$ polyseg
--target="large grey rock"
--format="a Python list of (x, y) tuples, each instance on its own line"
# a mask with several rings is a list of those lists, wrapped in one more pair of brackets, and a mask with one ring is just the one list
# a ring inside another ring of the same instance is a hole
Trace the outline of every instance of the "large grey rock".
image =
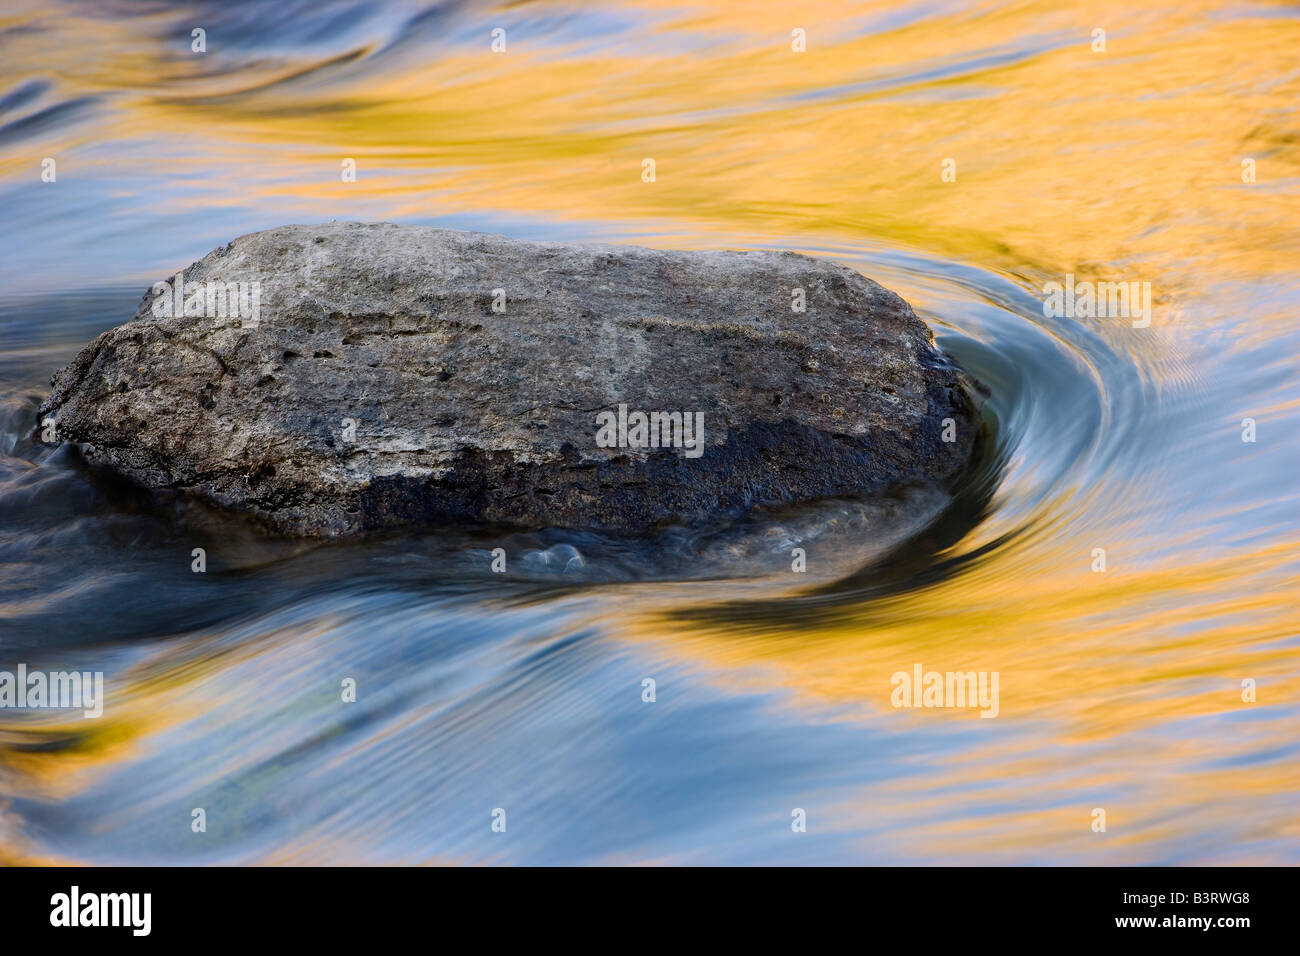
[[(532, 243), (497, 236), (385, 224), (290, 225), (241, 237), (183, 270), (190, 310), (223, 311), (219, 298), (193, 297), (194, 283), (248, 283), (241, 306), (222, 315), (170, 315), (176, 292), (155, 285), (132, 320), (101, 335), (56, 376), (40, 417), (53, 420), (57, 440), (77, 442), (85, 458), (153, 489), (186, 492), (256, 516), (280, 534), (315, 536), (463, 520), (640, 531), (669, 522), (696, 523), (772, 505), (830, 497), (888, 495), (909, 487), (950, 488), (968, 464), (978, 432), (977, 406), (959, 369), (936, 349), (928, 329), (900, 297), (839, 264), (784, 252), (669, 252), (622, 246)], [(634, 411), (703, 413), (703, 444), (693, 448), (600, 447), (597, 415)], [(793, 310), (801, 288), (807, 311)]]

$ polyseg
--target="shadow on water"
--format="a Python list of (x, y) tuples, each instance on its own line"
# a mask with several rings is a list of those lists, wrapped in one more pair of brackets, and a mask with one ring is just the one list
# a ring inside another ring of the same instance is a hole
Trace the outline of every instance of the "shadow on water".
[[(289, 540), (266, 535), (255, 522), (182, 496), (160, 496), (83, 462), (73, 446), (48, 447), (36, 440), (41, 389), (18, 389), (4, 399), (0, 441), (8, 454), (0, 497), (0, 514), (12, 520), (0, 554), (31, 581), (26, 600), (9, 607), (7, 651), (17, 653), (93, 644), (164, 639), (177, 633), (214, 628), (329, 592), (402, 591), (431, 598), (538, 604), (609, 584), (697, 582), (710, 594), (730, 579), (768, 581), (733, 610), (732, 622), (781, 610), (801, 613), (810, 602), (829, 612), (836, 594), (847, 603), (940, 576), (958, 564), (940, 557), (985, 517), (1004, 459), (990, 403), (975, 459), (953, 495), (903, 492), (884, 501), (833, 500), (759, 511), (745, 518), (692, 528), (670, 527), (641, 536), (556, 529), (533, 531), (482, 526), (383, 534), (348, 542)], [(110, 302), (115, 311), (131, 300), (126, 290), (92, 290), (49, 297), (24, 297), (0, 316), (31, 351), (33, 365), (69, 360), (77, 334), (89, 339), (117, 321), (85, 305)], [(813, 573), (794, 577), (787, 566), (793, 547), (819, 548), (837, 559), (814, 561)], [(492, 572), (497, 548), (510, 556), (506, 573)], [(195, 549), (202, 549), (203, 574), (194, 573)]]

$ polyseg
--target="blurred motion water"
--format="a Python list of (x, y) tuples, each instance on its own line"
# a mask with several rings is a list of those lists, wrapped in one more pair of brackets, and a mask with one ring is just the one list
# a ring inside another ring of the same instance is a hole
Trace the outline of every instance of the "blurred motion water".
[[(1300, 322), (1299, 25), (1294, 7), (1279, 3), (694, 3), (127, 3), (57, 0), (0, 11), (0, 257), (0, 668), (104, 670), (109, 698), (98, 720), (57, 710), (0, 710), (0, 862), (1017, 863), (1300, 863)], [(98, 333), (129, 318), (148, 286), (238, 235), (276, 225), (338, 218), (444, 225), (534, 238), (595, 239), (682, 248), (788, 248), (839, 259), (906, 297), (990, 392), (997, 444), (966, 494), (906, 541), (873, 538), (844, 502), (770, 516), (738, 533), (681, 528), (648, 543), (553, 531), (491, 538), (459, 531), (326, 546), (267, 541), (236, 520), (185, 521), (87, 476), (70, 453), (31, 440), (48, 378)], [(927, 670), (1000, 672), (1000, 713), (893, 707), (891, 674)], [(1151, 282), (1153, 319), (1044, 317), (1043, 285), (1066, 279)], [(791, 548), (807, 549), (808, 574), (788, 572)], [(491, 548), (507, 549), (509, 573), (491, 573)], [(791, 52), (791, 29), (807, 31), (807, 53)], [(208, 553), (206, 574), (190, 571), (194, 547)], [(792, 809), (807, 811), (807, 833), (791, 832)], [(357, 681), (357, 703), (340, 701), (343, 679)], [(207, 832), (191, 832), (193, 808), (206, 809)], [(507, 810), (507, 832), (491, 831), (493, 808)], [(1092, 809), (1107, 810), (1107, 832), (1092, 832)]]

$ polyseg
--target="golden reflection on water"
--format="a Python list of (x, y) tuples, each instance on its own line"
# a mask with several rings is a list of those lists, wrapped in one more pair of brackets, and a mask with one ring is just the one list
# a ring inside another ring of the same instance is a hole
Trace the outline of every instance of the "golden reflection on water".
[[(311, 166), (333, 168), (332, 151), (357, 155), (360, 193), (392, 197), (396, 215), (493, 208), (585, 219), (668, 220), (728, 229), (863, 234), (1023, 271), (1094, 273), (1118, 268), (1159, 276), (1166, 288), (1212, 259), (1219, 279), (1288, 275), (1300, 251), (1292, 206), (1241, 183), (1241, 159), (1254, 156), (1265, 185), (1300, 175), (1296, 133), (1283, 105), (1300, 95), (1300, 30), (1293, 19), (1218, 16), (1219, 3), (1186, 3), (1135, 17), (1131, 6), (1036, 3), (969, 16), (926, 20), (884, 35), (840, 36), (862, 5), (822, 8), (805, 55), (789, 51), (788, 24), (803, 21), (803, 7), (734, 5), (690, 18), (678, 29), (722, 39), (722, 50), (647, 55), (594, 53), (558, 60), (531, 55), (524, 37), (510, 54), (489, 58), (477, 51), (435, 58), (352, 92), (343, 104), (301, 83), (196, 110), (190, 98), (139, 103), (139, 121), (185, 130), (187, 116), (202, 120), (197, 136), (242, 135), (289, 149), (268, 161), (276, 193), (335, 199), (344, 186)], [(1107, 53), (1091, 52), (1089, 25), (1110, 24)], [(939, 163), (949, 156), (957, 160), (957, 183), (942, 183)], [(657, 182), (641, 182), (641, 160), (656, 159)]]
[[(904, 18), (910, 4), (693, 4), (649, 3), (627, 8), (646, 21), (643, 43), (539, 48), (517, 34), (505, 55), (450, 46), (425, 57), (346, 58), (311, 69), (267, 55), (231, 75), (184, 48), (141, 35), (141, 25), (73, 18), (15, 49), (15, 73), (55, 59), (83, 95), (119, 89), (110, 117), (65, 144), (84, 150), (98, 137), (171, 137), (196, 149), (195, 167), (229, 169), (232, 201), (302, 199), (302, 209), (339, 208), (356, 199), (380, 200), (393, 218), (491, 209), (591, 221), (643, 221), (674, 237), (707, 246), (712, 232), (870, 237), (1030, 274), (1134, 272), (1167, 290), (1193, 283), (1210, 262), (1218, 281), (1287, 277), (1300, 250), (1294, 219), (1300, 160), (1292, 107), (1300, 88), (1300, 27), (1281, 4), (1231, 6), (1195, 0), (1146, 8), (1129, 3), (972, 4), (877, 33), (870, 26)], [(31, 163), (28, 150), (9, 148), (0, 161), (6, 176)], [(339, 181), (340, 156), (358, 159), (357, 183)], [(791, 25), (808, 30), (808, 53), (790, 52)], [(949, 156), (957, 162), (957, 183), (942, 183), (939, 164)], [(1259, 183), (1241, 183), (1241, 160), (1257, 160)], [(1107, 29), (1106, 53), (1091, 50), (1094, 27)], [(641, 162), (656, 159), (657, 182), (642, 183)], [(185, 175), (185, 161), (167, 155), (168, 175)], [(110, 166), (121, 159), (111, 153), (88, 161)]]
[[(1279, 576), (1262, 594), (1211, 596), (1213, 589), (1258, 565), (1271, 569), (1290, 548), (1250, 556), (1147, 571), (1092, 573), (1087, 553), (1076, 556), (1073, 565), (1020, 574), (1002, 562), (987, 569), (1007, 577), (1001, 585), (977, 575), (871, 602), (846, 614), (850, 619), (825, 626), (765, 624), (735, 633), (734, 626), (692, 626), (682, 615), (641, 614), (627, 624), (629, 632), (650, 640), (657, 636), (722, 670), (761, 664), (763, 683), (790, 689), (794, 702), (852, 704), (868, 712), (892, 712), (890, 676), (918, 664), (944, 671), (998, 670), (1001, 675), (1001, 717), (1031, 719), (1049, 716), (1062, 723), (1062, 739), (1084, 742), (1180, 716), (1236, 711), (1241, 705), (1241, 678), (1250, 677), (1267, 686), (1260, 703), (1294, 703), (1300, 696), (1294, 645), (1295, 611), (1285, 600), (1300, 587), (1300, 575)], [(918, 714), (923, 719), (975, 719), (976, 710), (933, 710)]]
[[(957, 4), (948, 15), (913, 18), (911, 3), (641, 3), (623, 9), (645, 25), (634, 41), (537, 43), (515, 30), (507, 55), (469, 46), (320, 53), (320, 61), (263, 52), (234, 69), (158, 42), (147, 20), (118, 23), (68, 14), (5, 53), (9, 74), (57, 73), (68, 95), (107, 96), (112, 107), (39, 143), (90, 173), (118, 168), (133, 137), (167, 147), (127, 156), (137, 175), (187, 183), (166, 201), (200, 211), (223, 205), (297, 211), (304, 218), (334, 215), (411, 220), (467, 211), (609, 225), (652, 244), (705, 247), (736, 237), (791, 246), (870, 242), (985, 268), (1035, 287), (1061, 275), (1151, 281), (1158, 306), (1188, 325), (1141, 336), (1124, 327), (1104, 328), (1165, 391), (1197, 388), (1205, 379), (1169, 343), (1217, 322), (1240, 344), (1293, 331), (1300, 206), (1300, 22), (1285, 4), (1053, 2)], [(911, 851), (948, 859), (1019, 860), (1048, 845), (1066, 857), (1091, 853), (1087, 790), (1132, 782), (1131, 803), (1113, 808), (1110, 862), (1142, 862), (1142, 844), (1170, 838), (1169, 826), (1208, 829), (1253, 812), (1261, 844), (1234, 851), (1243, 862), (1272, 859), (1264, 840), (1296, 841), (1300, 764), (1293, 759), (1229, 762), (1234, 753), (1294, 749), (1300, 685), (1296, 631), (1300, 594), (1295, 527), (1221, 554), (1143, 557), (1152, 532), (1112, 522), (1003, 547), (963, 576), (863, 603), (829, 620), (784, 618), (738, 628), (613, 600), (609, 632), (705, 670), (720, 688), (783, 691), (788, 709), (847, 721), (1020, 724), (1043, 732), (991, 740), (969, 758), (942, 756), (938, 772), (879, 785), (872, 799), (882, 825), (908, 826)], [(106, 737), (54, 758), (6, 753), (6, 767), (51, 796), (152, 732), (156, 714), (185, 715), (187, 680), (154, 671)], [(1000, 719), (986, 722), (963, 710), (894, 711), (889, 676), (920, 662), (930, 669), (1001, 672)], [(1017, 779), (1063, 803), (1028, 814), (1008, 804), (980, 815), (944, 819), (942, 807), (1006, 790)], [(1244, 316), (1182, 308), (1237, 286), (1289, 289), (1290, 301)], [(1242, 711), (1241, 679), (1257, 680), (1262, 716), (1245, 742), (1209, 729), (1147, 733)], [(0, 177), (30, 176), (33, 144), (22, 139), (0, 145)], [(1251, 411), (1262, 421), (1294, 420), (1297, 401), (1283, 395)], [(1104, 543), (1117, 557), (1104, 575), (1090, 571), (1090, 549)], [(808, 53), (790, 52), (790, 29), (807, 29)], [(341, 158), (357, 159), (357, 183), (339, 181)], [(142, 204), (150, 198), (139, 182), (116, 187)], [(1242, 182), (1242, 159), (1256, 160), (1258, 182)], [(957, 182), (941, 181), (943, 159), (956, 160)], [(1095, 27), (1106, 29), (1106, 53), (1090, 49)], [(642, 182), (642, 159), (656, 160), (656, 182)], [(1214, 410), (1232, 427), (1237, 410)]]

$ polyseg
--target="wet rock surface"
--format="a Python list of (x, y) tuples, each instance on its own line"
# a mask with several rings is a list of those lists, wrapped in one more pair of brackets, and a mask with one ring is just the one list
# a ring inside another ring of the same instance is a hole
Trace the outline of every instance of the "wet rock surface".
[(667, 524), (719, 520), (760, 508), (827, 498), (892, 496), (910, 488), (949, 489), (972, 458), (980, 425), (971, 383), (934, 344), (931, 333), (901, 298), (843, 265), (785, 252), (673, 252), (621, 246), (525, 242), (497, 236), (388, 224), (290, 225), (241, 237), (149, 290), (132, 320), (99, 336), (57, 375), (39, 414), (46, 440), (75, 442), (86, 461), (160, 493), (189, 495), (253, 516), (276, 534), (316, 537), (462, 522), (640, 532)]

